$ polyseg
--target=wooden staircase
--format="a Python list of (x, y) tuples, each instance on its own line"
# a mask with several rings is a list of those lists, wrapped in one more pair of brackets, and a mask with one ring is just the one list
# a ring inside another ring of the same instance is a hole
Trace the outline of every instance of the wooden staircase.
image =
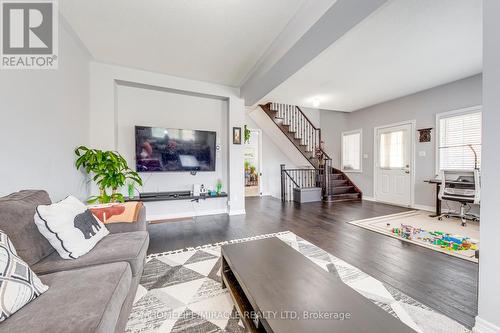
[(362, 199), (362, 193), (360, 189), (348, 178), (346, 174), (339, 170), (332, 167), (332, 172), (328, 174), (330, 181), (329, 183), (330, 187), (327, 192), (328, 197), (323, 200), (330, 201), (358, 201)]
[(275, 103), (268, 103), (260, 106), (282, 132), (306, 159), (310, 164), (312, 168), (292, 169), (286, 169), (284, 165), (281, 166), (281, 195), (282, 201), (292, 201), (293, 189), (299, 187), (321, 187), (323, 200), (328, 202), (349, 201), (358, 201), (362, 199), (362, 193), (358, 187), (351, 181), (347, 175), (340, 170), (333, 168), (331, 159), (323, 149), (323, 143), (321, 139), (321, 129), (314, 126), (308, 118), (298, 106)]

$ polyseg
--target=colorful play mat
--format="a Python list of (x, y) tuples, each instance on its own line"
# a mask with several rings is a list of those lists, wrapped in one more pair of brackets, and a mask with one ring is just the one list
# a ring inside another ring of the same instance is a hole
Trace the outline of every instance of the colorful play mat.
[(368, 219), (348, 222), (355, 225), (428, 248), (474, 262), (478, 262), (475, 251), (479, 250), (479, 223), (470, 221), (465, 227), (461, 226), (461, 222), (459, 219), (451, 218), (440, 221), (436, 218), (429, 217), (429, 212), (421, 211), (411, 211), (407, 212), (389, 215)]

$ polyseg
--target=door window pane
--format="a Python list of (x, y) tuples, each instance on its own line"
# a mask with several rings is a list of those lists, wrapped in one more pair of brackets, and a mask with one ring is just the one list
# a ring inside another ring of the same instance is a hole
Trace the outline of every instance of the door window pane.
[(406, 167), (407, 163), (406, 154), (405, 135), (407, 131), (401, 130), (400, 131), (388, 132), (380, 134), (379, 163), (380, 168), (392, 169), (400, 169)]

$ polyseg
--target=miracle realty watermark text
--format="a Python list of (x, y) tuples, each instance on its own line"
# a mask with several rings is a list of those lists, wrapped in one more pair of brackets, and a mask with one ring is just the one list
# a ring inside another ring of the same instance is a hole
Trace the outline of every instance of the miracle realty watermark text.
[(38, 0), (24, 1), (0, 0), (1, 38), (0, 69), (57, 69), (58, 63), (58, 12), (56, 0)]

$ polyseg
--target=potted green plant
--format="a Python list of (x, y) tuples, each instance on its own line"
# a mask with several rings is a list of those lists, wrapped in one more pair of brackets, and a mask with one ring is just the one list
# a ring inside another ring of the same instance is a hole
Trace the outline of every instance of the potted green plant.
[[(77, 170), (81, 168), (89, 175), (99, 188), (99, 195), (90, 197), (87, 203), (100, 203), (123, 202), (125, 197), (117, 191), (128, 181), (142, 186), (142, 180), (138, 173), (130, 169), (125, 159), (119, 153), (112, 151), (104, 151), (95, 149), (91, 149), (84, 146), (80, 146), (74, 150), (77, 157), (75, 164)], [(108, 189), (112, 192), (108, 195)]]
[(251, 135), (251, 131), (248, 129), (247, 125), (244, 125), (244, 143), (249, 143)]

